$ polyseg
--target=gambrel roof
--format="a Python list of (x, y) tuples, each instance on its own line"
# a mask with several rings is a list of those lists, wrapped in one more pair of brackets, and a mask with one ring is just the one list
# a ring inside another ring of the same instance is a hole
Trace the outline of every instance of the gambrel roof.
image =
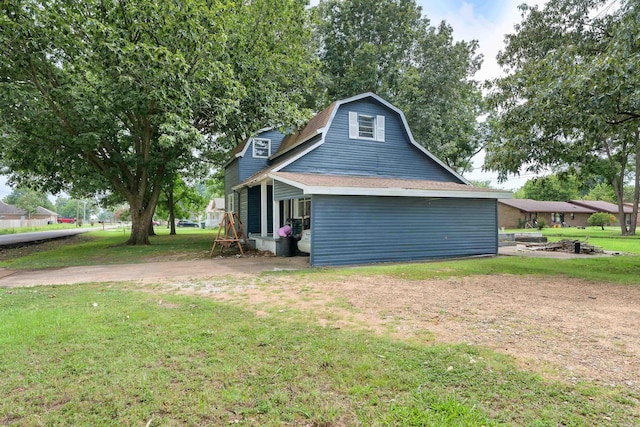
[[(324, 141), (327, 133), (338, 109), (342, 105), (347, 104), (367, 98), (371, 98), (388, 108), (399, 116), (410, 143), (420, 151), (443, 168), (452, 175), (465, 184), (470, 184), (467, 180), (415, 141), (403, 112), (393, 105), (372, 92), (367, 92), (353, 97), (333, 102), (326, 108), (314, 116), (306, 125), (302, 130), (293, 132), (285, 137), (276, 153), (273, 153), (269, 159), (275, 161), (279, 160), (281, 156), (315, 137), (320, 136), (318, 143), (313, 145), (310, 149), (299, 154), (278, 165), (272, 165), (263, 172), (273, 171), (277, 171), (321, 145)], [(235, 158), (244, 156), (252, 138), (248, 138), (233, 149), (230, 162)], [(259, 133), (270, 129), (262, 129)]]

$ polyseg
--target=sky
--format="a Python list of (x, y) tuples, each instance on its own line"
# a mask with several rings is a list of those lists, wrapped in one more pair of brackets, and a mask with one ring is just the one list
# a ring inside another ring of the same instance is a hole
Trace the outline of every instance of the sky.
[[(479, 53), (483, 54), (484, 60), (481, 70), (473, 77), (478, 80), (483, 80), (501, 76), (501, 71), (495, 59), (498, 52), (503, 48), (504, 35), (513, 32), (513, 26), (521, 20), (520, 12), (517, 8), (518, 4), (527, 3), (531, 5), (544, 3), (545, 1), (501, 0), (417, 0), (418, 4), (422, 7), (424, 15), (428, 17), (434, 26), (444, 19), (452, 26), (455, 40), (470, 40), (475, 39), (479, 41)], [(484, 181), (491, 180), (491, 186), (512, 190), (520, 188), (532, 175), (525, 175), (518, 177), (513, 177), (504, 183), (498, 184), (495, 173), (488, 173), (480, 171), (483, 161), (483, 154), (474, 157), (474, 171), (464, 174), (467, 179)], [(0, 200), (12, 191), (6, 184), (6, 178), (0, 175)], [(317, 5), (318, 0), (311, 0), (311, 5)]]
[[(525, 3), (542, 7), (546, 1), (504, 0), (441, 0), (437, 1), (417, 0), (418, 4), (422, 7), (424, 15), (430, 19), (432, 25), (436, 25), (443, 20), (447, 21), (453, 29), (453, 35), (456, 40), (479, 40), (479, 51), (484, 57), (482, 67), (474, 77), (478, 82), (502, 76), (501, 69), (496, 60), (497, 53), (504, 48), (504, 36), (514, 32), (514, 26), (521, 21), (521, 12), (517, 9), (520, 4)], [(490, 181), (493, 187), (511, 190), (515, 190), (523, 186), (527, 180), (535, 176), (530, 174), (517, 176), (510, 176), (508, 180), (502, 183), (497, 183), (497, 173), (485, 172), (481, 171), (485, 153), (482, 152), (473, 159), (474, 170), (463, 175), (469, 180)]]

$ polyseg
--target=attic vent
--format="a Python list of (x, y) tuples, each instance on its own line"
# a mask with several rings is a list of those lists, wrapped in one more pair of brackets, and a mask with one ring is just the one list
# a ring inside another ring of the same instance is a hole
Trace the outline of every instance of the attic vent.
[(374, 116), (362, 114), (355, 112), (349, 112), (349, 139), (357, 139), (372, 140), (384, 142), (385, 138), (385, 117), (381, 115)]

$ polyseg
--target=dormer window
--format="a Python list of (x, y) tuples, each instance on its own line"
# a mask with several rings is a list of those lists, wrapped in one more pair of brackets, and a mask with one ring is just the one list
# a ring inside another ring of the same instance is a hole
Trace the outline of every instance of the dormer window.
[(253, 158), (268, 158), (271, 154), (271, 139), (262, 139), (254, 138), (253, 143)]
[(379, 141), (384, 142), (385, 138), (385, 117), (381, 115), (374, 116), (372, 115), (362, 114), (355, 112), (349, 112), (349, 139), (359, 139)]

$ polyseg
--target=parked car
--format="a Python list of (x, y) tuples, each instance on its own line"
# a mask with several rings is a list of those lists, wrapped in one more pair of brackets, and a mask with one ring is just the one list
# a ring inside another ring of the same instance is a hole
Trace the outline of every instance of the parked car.
[(302, 231), (300, 240), (297, 243), (298, 251), (306, 253), (310, 253), (311, 235), (311, 231), (310, 229), (306, 229)]
[(178, 227), (190, 227), (199, 228), (199, 224), (189, 220), (179, 220), (177, 224)]
[(57, 222), (61, 224), (62, 223), (68, 223), (73, 224), (77, 221), (76, 220), (75, 218), (64, 218), (58, 217), (57, 220)]
[(159, 223), (161, 222), (157, 220), (153, 220), (152, 223), (153, 226), (158, 226), (162, 225)]

